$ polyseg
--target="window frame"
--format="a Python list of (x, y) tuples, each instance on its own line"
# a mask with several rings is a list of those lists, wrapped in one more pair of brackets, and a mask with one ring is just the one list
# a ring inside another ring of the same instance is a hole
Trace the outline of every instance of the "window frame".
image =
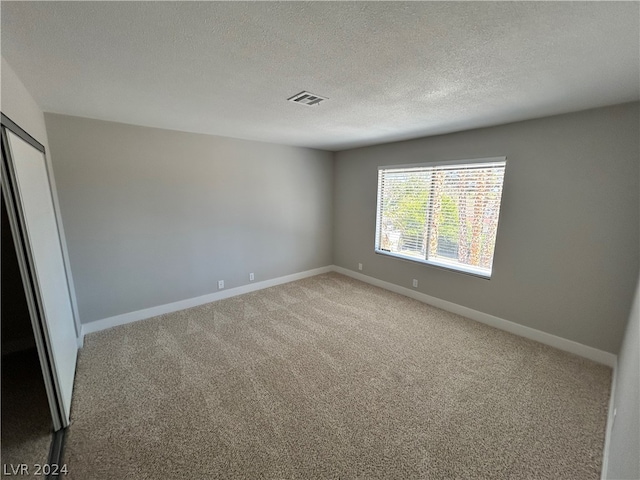
[(496, 230), (496, 239), (494, 245), (494, 255), (493, 260), (495, 260), (495, 252), (497, 244), (503, 205), (502, 201), (506, 174), (507, 160), (507, 156), (499, 156), (495, 157), (486, 157), (474, 159), (463, 159), (404, 164), (377, 166), (377, 173), (376, 210), (374, 252), (377, 254), (453, 272), (472, 276), (487, 280), (492, 278), (494, 272), (492, 260), (491, 270), (489, 274), (481, 270), (476, 267), (457, 264), (448, 266), (448, 262), (441, 260), (423, 259), (379, 249), (380, 236), (381, 206), (381, 171), (390, 169), (429, 168), (444, 166), (450, 167), (458, 165), (463, 166), (482, 164), (504, 163), (504, 167), (505, 171), (502, 183), (502, 188)]

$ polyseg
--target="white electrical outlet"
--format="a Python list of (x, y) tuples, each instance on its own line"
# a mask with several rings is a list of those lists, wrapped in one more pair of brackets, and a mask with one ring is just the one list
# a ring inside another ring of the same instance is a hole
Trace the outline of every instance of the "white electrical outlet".
[(363, 264), (362, 263), (358, 263), (358, 268), (361, 272), (363, 268)]
[(413, 279), (413, 287), (416, 288), (418, 287), (418, 281), (417, 279)]
[(255, 277), (254, 278), (254, 273), (249, 273), (249, 279), (250, 281), (254, 281)]
[(218, 289), (224, 289), (224, 280), (219, 280), (218, 283)]

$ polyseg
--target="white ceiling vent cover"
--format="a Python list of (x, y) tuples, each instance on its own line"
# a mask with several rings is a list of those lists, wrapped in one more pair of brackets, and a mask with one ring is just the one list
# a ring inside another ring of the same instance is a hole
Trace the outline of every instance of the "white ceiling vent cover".
[(311, 106), (316, 106), (321, 102), (328, 99), (326, 97), (322, 97), (318, 95), (305, 91), (303, 91), (287, 99), (292, 102), (304, 105)]

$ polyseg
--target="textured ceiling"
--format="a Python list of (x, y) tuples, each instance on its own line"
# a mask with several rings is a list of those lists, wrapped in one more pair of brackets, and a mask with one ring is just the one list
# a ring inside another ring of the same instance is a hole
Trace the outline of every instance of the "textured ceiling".
[[(603, 2), (173, 2), (1, 2), (1, 52), (45, 111), (179, 130), (334, 150), (481, 127), (639, 99), (639, 2)], [(286, 100), (303, 89), (330, 98), (314, 108), (292, 103)]]

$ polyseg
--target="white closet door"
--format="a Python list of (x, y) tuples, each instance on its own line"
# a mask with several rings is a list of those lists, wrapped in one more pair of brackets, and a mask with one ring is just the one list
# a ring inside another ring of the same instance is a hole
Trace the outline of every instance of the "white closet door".
[(68, 425), (77, 356), (77, 342), (66, 271), (64, 265), (60, 240), (44, 154), (7, 129), (6, 133), (15, 174), (16, 187), (26, 227), (27, 247), (31, 254), (37, 289), (40, 297), (43, 312), (45, 328), (44, 336), (49, 348), (56, 391), (63, 413), (63, 426)]

